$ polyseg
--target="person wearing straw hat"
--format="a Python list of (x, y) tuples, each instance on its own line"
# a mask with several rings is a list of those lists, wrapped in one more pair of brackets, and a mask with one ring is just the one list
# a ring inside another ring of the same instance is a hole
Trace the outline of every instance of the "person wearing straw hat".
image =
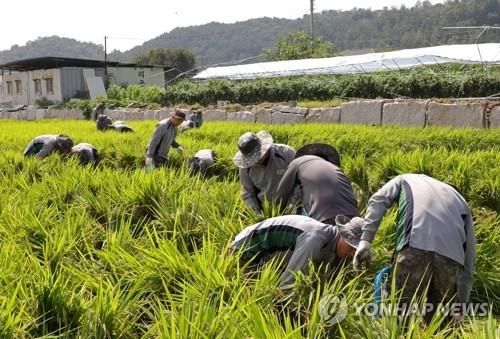
[(37, 137), (30, 141), (30, 142), (22, 154), (27, 157), (35, 156), (37, 158), (42, 159), (46, 157), (54, 152), (57, 152), (62, 155), (65, 155), (71, 152), (71, 148), (73, 147), (73, 141), (69, 136), (65, 135), (42, 135)]
[(216, 155), (214, 151), (210, 149), (203, 149), (198, 151), (195, 155), (188, 160), (188, 168), (194, 173), (199, 173), (203, 175), (207, 175), (210, 169), (215, 165)]
[(257, 212), (261, 212), (263, 204), (265, 200), (273, 201), (273, 197), (276, 191), (278, 184), (288, 165), (293, 159), (295, 155), (295, 150), (288, 145), (280, 144), (274, 144), (272, 136), (266, 131), (261, 131), (257, 133), (249, 132), (242, 134), (238, 141), (238, 146), (239, 150), (236, 154), (233, 159), (234, 164), (239, 168), (239, 175), (242, 188), (242, 198), (248, 206)]
[(344, 215), (351, 218), (359, 216), (359, 212), (356, 199), (350, 182), (340, 167), (340, 156), (335, 148), (327, 144), (308, 144), (298, 150), (294, 160), (290, 163), (278, 186), (275, 196), (275, 201), (280, 203), (285, 206), (293, 195), (295, 189), (299, 186), (302, 190), (302, 204), (308, 216), (325, 223), (333, 223), (337, 215)]
[(92, 145), (87, 143), (80, 143), (74, 146), (73, 146), (71, 150), (71, 154), (73, 154), (77, 156), (83, 166), (84, 165), (91, 164), (96, 165), (98, 164), (99, 158), (97, 149)]
[(145, 163), (147, 171), (148, 170), (168, 165), (168, 153), (171, 147), (176, 148), (181, 154), (183, 151), (181, 145), (176, 142), (177, 127), (186, 119), (186, 113), (176, 109), (175, 112), (170, 118), (162, 120), (158, 123), (152, 136), (148, 144)]
[(460, 304), (468, 303), (471, 291), (476, 254), (476, 242), (471, 211), (466, 201), (454, 187), (423, 174), (404, 174), (395, 177), (387, 183), (370, 198), (367, 207), (361, 240), (353, 260), (354, 268), (359, 271), (364, 263), (369, 264), (371, 260), (371, 245), (384, 215), (394, 203), (398, 204), (396, 223), (395, 249), (392, 262), (396, 270), (391, 270), (389, 281), (394, 277), (396, 288), (402, 290), (401, 301), (402, 309), (406, 308), (414, 295), (420, 293), (428, 284), (427, 302), (434, 306), (430, 312), (426, 313), (424, 318), (428, 323), (435, 312), (438, 303), (456, 300)]
[(350, 220), (346, 217), (339, 215), (336, 221), (336, 225), (325, 224), (306, 216), (294, 215), (286, 215), (268, 219), (247, 227), (242, 232), (238, 234), (230, 245), (230, 252), (239, 252), (242, 265), (248, 263), (259, 266), (274, 258), (281, 259), (286, 268), (280, 278), (280, 288), (287, 289), (295, 282), (294, 273), (300, 271), (304, 272), (307, 268), (310, 260), (315, 264), (325, 264), (332, 263), (338, 259), (348, 258), (353, 256), (360, 240), (363, 219), (358, 217)]

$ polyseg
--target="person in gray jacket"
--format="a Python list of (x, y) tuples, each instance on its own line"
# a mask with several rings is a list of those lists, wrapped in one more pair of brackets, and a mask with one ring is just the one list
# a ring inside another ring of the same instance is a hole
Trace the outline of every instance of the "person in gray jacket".
[(406, 307), (413, 296), (429, 284), (427, 299), (435, 307), (423, 317), (428, 322), (436, 311), (436, 305), (441, 302), (452, 302), (455, 294), (457, 303), (468, 303), (471, 290), (476, 254), (476, 242), (473, 221), (470, 208), (465, 200), (454, 187), (422, 174), (403, 174), (392, 179), (370, 198), (367, 208), (361, 241), (354, 258), (354, 266), (358, 271), (363, 263), (369, 264), (371, 258), (370, 247), (385, 213), (394, 203), (398, 202), (398, 210), (396, 222), (396, 238), (391, 275), (395, 275), (396, 288), (402, 291), (401, 304)]
[(272, 202), (280, 180), (285, 172), (288, 165), (293, 159), (295, 155), (295, 150), (288, 145), (280, 144), (274, 144), (272, 136), (266, 131), (261, 131), (256, 134), (251, 132), (247, 132), (241, 136), (238, 141), (238, 146), (239, 150), (232, 160), (239, 169), (239, 175), (242, 188), (242, 198), (248, 206), (257, 212), (261, 212), (264, 200)]
[(72, 147), (71, 152), (71, 153), (76, 155), (79, 159), (82, 165), (93, 164), (93, 165), (97, 165), (99, 160), (98, 152), (96, 148), (92, 145), (87, 143), (80, 143)]
[(104, 103), (98, 103), (92, 110), (90, 119), (94, 121), (96, 120), (98, 116), (104, 114), (104, 111), (105, 107)]
[(122, 133), (134, 132), (133, 128), (127, 125), (122, 121), (117, 121), (113, 123), (111, 127), (112, 128), (116, 131)]
[(201, 127), (203, 122), (202, 113), (200, 110), (196, 110), (180, 125), (179, 130), (181, 132), (186, 131), (190, 129), (196, 128), (200, 128)]
[(316, 264), (331, 264), (338, 258), (342, 259), (353, 256), (358, 245), (361, 232), (362, 218), (350, 219), (340, 215), (335, 226), (322, 223), (307, 216), (293, 215), (286, 215), (268, 219), (247, 227), (235, 237), (234, 241), (230, 245), (231, 252), (240, 252), (240, 262), (244, 264), (249, 263), (261, 265), (275, 257), (279, 259), (284, 250), (291, 252), (284, 271), (280, 279), (280, 288), (287, 289), (295, 282), (294, 273), (300, 271), (304, 272), (308, 268), (309, 260)]
[(99, 114), (96, 119), (96, 129), (99, 131), (105, 131), (113, 128), (112, 125), (113, 123), (111, 118), (106, 115), (102, 114)]
[(73, 145), (73, 141), (69, 136), (65, 135), (42, 135), (32, 139), (26, 148), (23, 153), (26, 157), (34, 156), (41, 159), (46, 157), (52, 153), (57, 152), (62, 155), (70, 153)]
[(134, 132), (133, 128), (127, 125), (122, 121), (117, 121), (113, 123), (112, 119), (106, 115), (101, 114), (97, 116), (96, 125), (97, 130), (102, 131), (114, 130), (121, 133), (132, 132)]
[(152, 136), (148, 144), (145, 163), (146, 165), (146, 170), (151, 170), (152, 168), (156, 168), (168, 165), (168, 153), (171, 147), (176, 148), (179, 152), (183, 152), (181, 145), (176, 142), (177, 127), (185, 120), (186, 114), (180, 110), (176, 110), (174, 114), (170, 118), (162, 120), (158, 123)]
[(359, 216), (359, 212), (356, 199), (350, 182), (343, 172), (340, 168), (340, 158), (336, 149), (329, 145), (325, 144), (310, 144), (304, 146), (297, 151), (296, 158), (289, 165), (278, 186), (275, 200), (283, 205), (288, 203), (293, 194), (295, 189), (300, 186), (302, 193), (302, 204), (308, 216), (325, 223), (334, 223), (336, 216), (341, 214), (351, 218)]

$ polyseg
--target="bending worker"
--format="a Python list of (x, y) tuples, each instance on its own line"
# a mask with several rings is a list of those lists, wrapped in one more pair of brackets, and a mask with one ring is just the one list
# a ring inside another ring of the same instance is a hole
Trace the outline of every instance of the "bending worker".
[(69, 136), (65, 135), (42, 135), (37, 137), (30, 141), (23, 154), (27, 157), (34, 156), (41, 159), (46, 157), (52, 153), (57, 152), (62, 155), (70, 153), (73, 145), (73, 141)]
[(203, 149), (198, 151), (195, 155), (188, 160), (188, 168), (194, 173), (200, 173), (203, 175), (208, 174), (209, 170), (213, 167), (215, 162), (216, 156), (214, 151), (210, 149)]
[(466, 201), (454, 187), (422, 174), (403, 174), (392, 179), (369, 199), (361, 241), (354, 258), (354, 267), (359, 270), (364, 262), (369, 263), (371, 258), (370, 245), (385, 213), (394, 203), (398, 202), (398, 210), (396, 222), (396, 239), (391, 276), (395, 274), (395, 282), (398, 290), (403, 289), (401, 303), (406, 306), (415, 294), (429, 284), (427, 302), (434, 305), (434, 310), (425, 314), (425, 320), (429, 321), (436, 310), (437, 303), (452, 301), (456, 292), (457, 303), (468, 303), (471, 290), (476, 252), (476, 242), (471, 211)]
[(82, 165), (91, 164), (97, 165), (99, 160), (98, 152), (96, 148), (92, 145), (87, 143), (80, 143), (72, 147), (71, 152), (73, 154), (77, 155)]
[(308, 268), (309, 260), (316, 264), (326, 264), (334, 262), (338, 258), (345, 258), (353, 256), (358, 245), (361, 232), (362, 218), (354, 218), (349, 221), (339, 217), (338, 225), (334, 226), (325, 224), (306, 216), (294, 215), (288, 215), (268, 219), (245, 228), (235, 239), (229, 247), (234, 251), (240, 251), (241, 255), (240, 260), (243, 263), (249, 262), (261, 264), (277, 255), (281, 255), (283, 251), (292, 251), (291, 255), (281, 276), (280, 287), (285, 289), (294, 283), (294, 272), (304, 271)]
[(293, 159), (295, 155), (294, 149), (287, 145), (281, 144), (274, 144), (272, 136), (266, 131), (261, 131), (256, 134), (251, 132), (241, 135), (238, 141), (238, 146), (239, 150), (232, 160), (239, 169), (239, 175), (242, 188), (242, 198), (248, 206), (257, 212), (261, 212), (264, 200), (272, 201), (279, 183), (289, 164)]
[(336, 149), (329, 145), (325, 144), (310, 144), (304, 146), (298, 150), (295, 159), (289, 165), (278, 186), (275, 200), (284, 205), (288, 203), (295, 189), (300, 186), (302, 193), (302, 205), (310, 217), (325, 223), (334, 224), (337, 215), (344, 215), (350, 218), (359, 216), (359, 212), (356, 199), (350, 182), (343, 172), (340, 168), (340, 157)]
[(154, 168), (165, 166), (168, 164), (168, 153), (171, 147), (176, 148), (179, 152), (183, 152), (181, 145), (176, 142), (177, 127), (184, 121), (186, 116), (184, 112), (177, 110), (170, 118), (160, 121), (157, 125), (147, 147), (147, 150), (145, 163), (148, 170)]

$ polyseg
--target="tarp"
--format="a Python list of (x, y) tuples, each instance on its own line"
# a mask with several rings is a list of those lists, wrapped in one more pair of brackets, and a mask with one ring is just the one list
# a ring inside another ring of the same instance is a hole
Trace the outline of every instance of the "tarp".
[(373, 53), (351, 56), (342, 56), (329, 58), (309, 59), (269, 62), (240, 65), (208, 68), (196, 75), (193, 79), (201, 79), (222, 78), (235, 80), (242, 79), (252, 79), (266, 77), (321, 74), (350, 74), (396, 70), (420, 66), (451, 63), (470, 64), (485, 63), (500, 64), (500, 43), (447, 45), (379, 53)]

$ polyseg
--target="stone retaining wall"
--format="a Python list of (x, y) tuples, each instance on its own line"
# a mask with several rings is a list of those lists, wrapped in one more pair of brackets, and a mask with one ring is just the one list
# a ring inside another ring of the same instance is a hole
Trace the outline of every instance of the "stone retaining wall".
[[(204, 121), (239, 121), (251, 123), (278, 124), (317, 123), (356, 124), (379, 126), (393, 125), (407, 127), (445, 126), (452, 127), (491, 128), (500, 128), (500, 105), (490, 108), (481, 103), (453, 104), (445, 104), (424, 100), (405, 100), (401, 101), (385, 100), (364, 100), (345, 103), (340, 107), (314, 108), (279, 106), (271, 109), (267, 108), (247, 110), (236, 112), (227, 112), (222, 109), (208, 109), (203, 112)], [(84, 119), (83, 111), (79, 110), (60, 110), (52, 109), (31, 109), (12, 112), (0, 111), (0, 119), (30, 120), (51, 119)], [(104, 113), (116, 120), (136, 121), (141, 120), (162, 120), (167, 118), (174, 112), (174, 108), (165, 108), (158, 110), (145, 110), (134, 108), (119, 108), (115, 109), (106, 109)]]
[(380, 126), (382, 123), (382, 112), (384, 104), (384, 100), (371, 100), (367, 101), (356, 101), (344, 103), (341, 105), (340, 118), (340, 123), (345, 124), (360, 124), (376, 126)]
[(500, 106), (497, 106), (492, 108), (489, 115), (487, 120), (488, 122), (488, 127), (491, 128), (500, 128)]

